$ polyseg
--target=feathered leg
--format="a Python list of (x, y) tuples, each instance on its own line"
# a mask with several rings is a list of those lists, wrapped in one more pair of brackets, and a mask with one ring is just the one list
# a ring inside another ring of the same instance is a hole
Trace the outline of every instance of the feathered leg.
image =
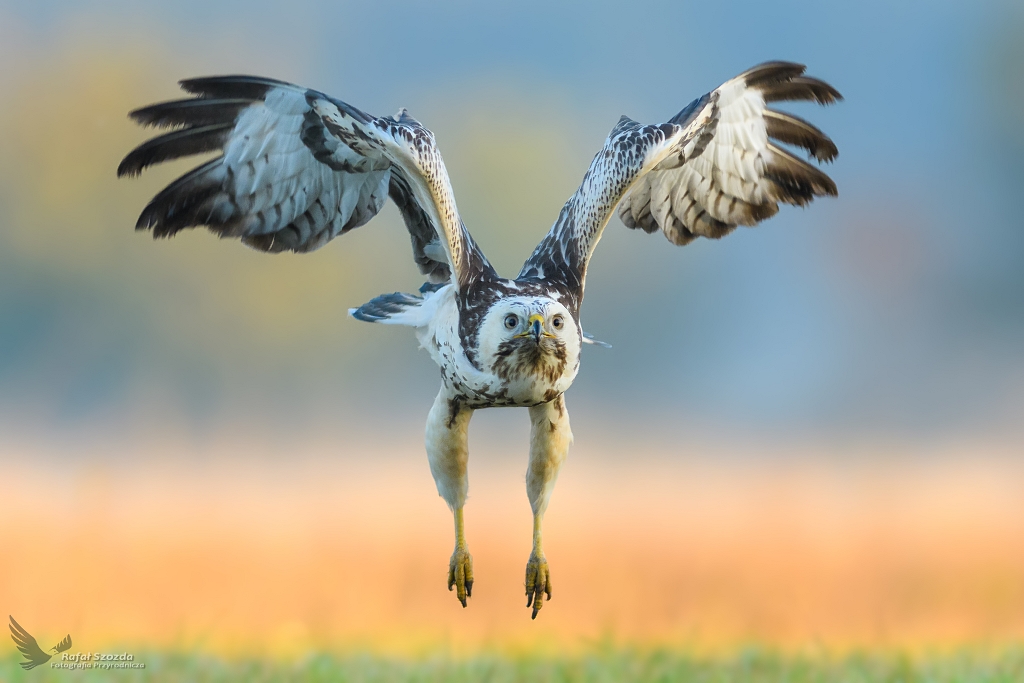
[(542, 548), (542, 522), (559, 470), (567, 455), (569, 447), (573, 439), (563, 397), (559, 396), (553, 401), (530, 408), (531, 428), (530, 459), (526, 477), (527, 491), (534, 515), (533, 549), (527, 565), (525, 585), (528, 607), (533, 607), (531, 618), (535, 619), (543, 604), (544, 595), (551, 600), (551, 584), (549, 568)]
[(468, 427), (473, 411), (462, 406), (458, 400), (450, 397), (443, 386), (429, 414), (426, 426), (426, 449), (431, 470), (440, 496), (446, 501), (454, 516), (456, 543), (450, 562), (448, 581), (449, 590), (456, 589), (458, 598), (465, 608), (471, 595), (473, 583), (472, 558), (468, 551), (464, 533), (463, 510), (468, 491), (467, 463), (468, 459)]

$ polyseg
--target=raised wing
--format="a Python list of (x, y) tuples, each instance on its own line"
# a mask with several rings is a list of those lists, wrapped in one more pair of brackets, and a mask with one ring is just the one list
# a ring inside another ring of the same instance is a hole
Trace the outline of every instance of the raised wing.
[(767, 108), (768, 103), (781, 100), (812, 100), (825, 105), (842, 98), (829, 84), (803, 75), (804, 65), (771, 61), (751, 69), (691, 103), (667, 123), (645, 126), (623, 116), (588, 169), (580, 187), (564, 206), (557, 221), (524, 266), (519, 278), (559, 278), (577, 290), (577, 308), (582, 301), (587, 263), (616, 205), (626, 226), (652, 232), (660, 229), (671, 242), (681, 246), (698, 237), (721, 238), (739, 225), (753, 225), (777, 213), (779, 202), (803, 206), (818, 196), (838, 194), (834, 182), (819, 169), (776, 144), (773, 140), (802, 147), (818, 161), (831, 161), (838, 153), (834, 143), (817, 128), (797, 117)]
[(43, 651), (37, 643), (36, 639), (23, 628), (13, 617), (9, 615), (10, 622), (9, 627), (15, 644), (17, 648), (28, 661), (21, 662), (21, 666), (27, 670), (44, 663), (52, 657)]
[(376, 118), (328, 95), (276, 80), (249, 76), (224, 76), (184, 80), (181, 85), (193, 98), (156, 104), (133, 111), (130, 116), (140, 124), (174, 128), (169, 132), (147, 141), (128, 154), (118, 167), (118, 176), (136, 175), (151, 164), (200, 153), (219, 152), (219, 156), (175, 180), (145, 207), (135, 228), (152, 230), (155, 237), (168, 237), (187, 227), (204, 226), (223, 237), (240, 238), (243, 243), (263, 251), (313, 252), (335, 237), (367, 223), (391, 196), (400, 210), (412, 240), (415, 262), (432, 283), (451, 279), (462, 285), (492, 270), (459, 218), (448, 176), (432, 133), (403, 111), (396, 117)]

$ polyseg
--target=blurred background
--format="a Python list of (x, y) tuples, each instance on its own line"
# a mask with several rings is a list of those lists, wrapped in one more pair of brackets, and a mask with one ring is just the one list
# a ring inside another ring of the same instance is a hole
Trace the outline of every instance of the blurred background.
[[(0, 514), (0, 601), (28, 630), (72, 632), (84, 648), (114, 643), (229, 651), (299, 653), (309, 648), (365, 648), (394, 652), (585, 646), (610, 640), (717, 648), (757, 641), (786, 647), (919, 646), (1017, 642), (1024, 634), (1024, 227), (1018, 197), (1024, 182), (1024, 11), (1017, 2), (592, 2), (180, 2), (0, 2)], [(196, 161), (158, 166), (137, 180), (115, 180), (117, 161), (148, 135), (125, 117), (131, 108), (180, 96), (178, 78), (248, 72), (308, 85), (380, 115), (405, 107), (437, 134), (465, 222), (501, 274), (513, 275), (553, 221), (619, 115), (659, 122), (742, 70), (769, 59), (797, 60), (845, 94), (837, 107), (785, 106), (831, 134), (841, 152), (829, 171), (841, 196), (782, 212), (761, 227), (680, 249), (611, 221), (591, 268), (583, 317), (586, 329), (615, 348), (586, 348), (581, 375), (566, 396), (577, 440), (548, 513), (548, 550), (557, 594), (534, 625), (518, 601), (529, 544), (529, 510), (522, 487), (529, 423), (523, 411), (485, 411), (474, 417), (468, 525), (479, 577), (471, 608), (464, 612), (444, 588), (451, 520), (430, 479), (419, 436), (439, 379), (409, 330), (357, 323), (345, 311), (383, 292), (413, 291), (421, 284), (398, 212), (390, 205), (372, 223), (310, 255), (263, 255), (197, 230), (160, 243), (131, 229), (147, 200)]]

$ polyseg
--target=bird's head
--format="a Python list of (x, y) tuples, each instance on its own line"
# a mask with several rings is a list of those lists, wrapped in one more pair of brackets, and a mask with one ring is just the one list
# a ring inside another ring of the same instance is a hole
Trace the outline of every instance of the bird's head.
[(580, 332), (571, 314), (563, 304), (551, 298), (519, 296), (502, 299), (492, 306), (483, 320), (480, 332), (480, 357), (484, 366), (504, 381), (515, 381), (535, 376), (552, 384), (567, 374), (570, 381), (577, 369), (581, 342)]

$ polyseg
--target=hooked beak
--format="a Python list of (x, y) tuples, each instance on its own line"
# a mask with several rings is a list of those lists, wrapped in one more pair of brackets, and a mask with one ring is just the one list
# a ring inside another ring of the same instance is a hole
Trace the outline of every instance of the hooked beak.
[(531, 336), (539, 343), (542, 336), (555, 336), (543, 330), (543, 323), (544, 317), (540, 314), (534, 314), (528, 318), (527, 325), (527, 330), (523, 333), (515, 336), (523, 338)]
[(530, 324), (530, 333), (534, 336), (535, 340), (539, 342), (542, 332), (542, 318), (538, 315), (533, 315), (528, 321)]

